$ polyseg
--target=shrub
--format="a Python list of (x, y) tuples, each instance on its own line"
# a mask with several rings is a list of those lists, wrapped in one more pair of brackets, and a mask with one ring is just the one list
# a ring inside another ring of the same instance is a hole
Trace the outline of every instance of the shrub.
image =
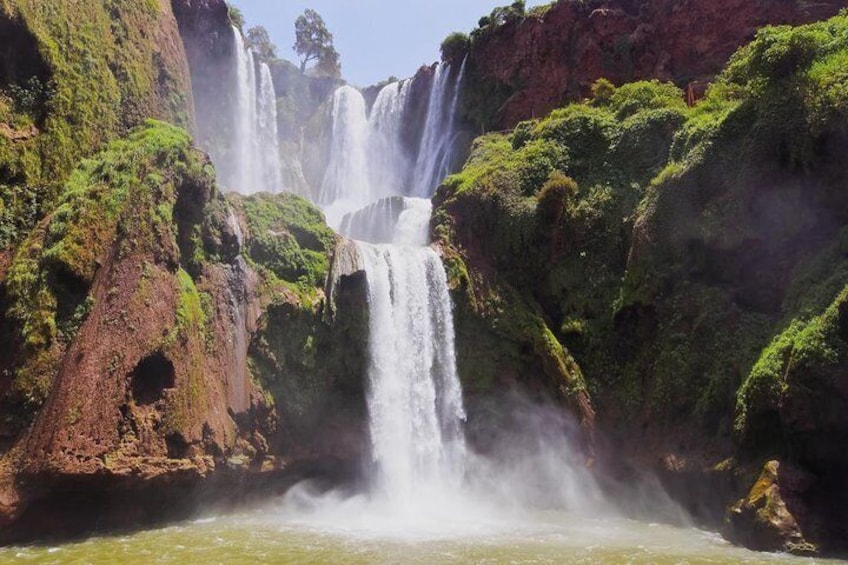
[(442, 60), (449, 63), (460, 61), (465, 58), (470, 49), (470, 39), (468, 35), (460, 32), (453, 32), (442, 42), (440, 47)]
[(567, 161), (565, 151), (555, 143), (541, 139), (528, 142), (524, 147), (513, 155), (507, 165), (508, 169), (516, 171), (516, 179), (521, 193), (526, 196), (531, 196), (537, 192), (553, 172), (565, 166)]
[(616, 92), (616, 88), (612, 82), (604, 78), (599, 78), (591, 87), (591, 91), (594, 105), (604, 107), (609, 106), (613, 96)]
[(579, 189), (577, 184), (573, 179), (558, 171), (554, 171), (550, 175), (537, 196), (537, 212), (545, 224), (558, 224), (567, 208), (573, 205)]
[(538, 125), (538, 120), (530, 120), (528, 121), (524, 121), (517, 124), (513, 131), (512, 138), (512, 146), (514, 150), (522, 149), (533, 137), (533, 132)]
[(641, 111), (665, 108), (676, 109), (683, 111), (687, 109), (683, 91), (671, 83), (662, 83), (656, 80), (641, 81), (625, 84), (618, 88), (612, 93), (609, 104), (611, 111), (616, 114), (617, 119), (623, 120)]

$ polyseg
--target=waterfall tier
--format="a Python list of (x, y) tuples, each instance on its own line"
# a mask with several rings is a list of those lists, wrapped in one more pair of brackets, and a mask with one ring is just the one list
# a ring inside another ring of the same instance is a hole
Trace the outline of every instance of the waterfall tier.
[(224, 117), (198, 116), (198, 120), (207, 120), (218, 125), (213, 136), (205, 141), (204, 148), (209, 154), (217, 170), (221, 186), (226, 190), (244, 193), (267, 192), (278, 193), (284, 191), (277, 123), (277, 98), (270, 69), (267, 64), (257, 62), (253, 52), (247, 48), (239, 30), (233, 26), (232, 82), (230, 87), (231, 115)]
[(366, 267), (370, 315), (369, 422), (375, 472), (372, 477), (376, 494), (387, 497), (395, 505), (407, 507), (415, 502), (415, 494), (429, 490), (442, 490), (458, 487), (463, 475), (465, 457), (465, 440), (462, 426), (465, 418), (461, 388), (456, 369), (453, 320), (445, 272), (439, 257), (431, 248), (360, 244), (360, 250)]
[(369, 115), (363, 95), (353, 87), (343, 86), (335, 92), (333, 104), (333, 135), (329, 162), (317, 200), (324, 207), (330, 224), (338, 229), (346, 214), (363, 208), (380, 199), (395, 196), (430, 198), (438, 185), (448, 173), (455, 135), (455, 116), (465, 70), (465, 64), (454, 74), (449, 65), (443, 64), (437, 67), (434, 75), (417, 155), (412, 155), (403, 138), (404, 127), (410, 103), (411, 80), (388, 84), (380, 90)]
[(426, 245), (428, 241), (429, 225), (432, 206), (430, 200), (395, 196), (381, 199), (359, 210), (346, 214), (341, 221), (340, 233), (348, 238), (374, 244), (382, 244), (395, 243), (403, 245)]

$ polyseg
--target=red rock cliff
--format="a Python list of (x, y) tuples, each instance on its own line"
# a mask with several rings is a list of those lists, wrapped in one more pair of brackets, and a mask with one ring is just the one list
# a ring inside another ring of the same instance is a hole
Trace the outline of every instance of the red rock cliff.
[(798, 24), (828, 18), (848, 5), (845, 0), (822, 0), (815, 2), (792, 0), (619, 0), (580, 2), (561, 0), (544, 13), (513, 20), (480, 34), (475, 40), (470, 55), (474, 92), (470, 94), (467, 106), (471, 117), (487, 128), (508, 129), (521, 120), (544, 115), (566, 101), (585, 96), (594, 81), (604, 76), (617, 84), (634, 80), (654, 78), (673, 81), (684, 87), (693, 82), (700, 88), (713, 77), (736, 49), (753, 38), (758, 28), (771, 24)]

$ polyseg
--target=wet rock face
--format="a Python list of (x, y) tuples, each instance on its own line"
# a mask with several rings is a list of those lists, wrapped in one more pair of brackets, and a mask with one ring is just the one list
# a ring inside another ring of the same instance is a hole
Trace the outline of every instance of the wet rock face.
[(189, 56), (193, 58), (203, 54), (203, 52), (213, 54), (221, 51), (222, 47), (220, 41), (228, 36), (229, 23), (228, 8), (225, 0), (172, 0), (172, 9), (179, 25), (181, 34), (185, 41)]
[(227, 4), (224, 0), (172, 0), (172, 6), (179, 28), (191, 72), (191, 80), (196, 119), (195, 129), (202, 146), (209, 147), (206, 143), (214, 140), (216, 131), (222, 128), (229, 132), (233, 126), (226, 121), (232, 112), (227, 111), (233, 101), (233, 94), (221, 86), (234, 83), (234, 67), (230, 62), (233, 55), (234, 44)]
[(767, 462), (764, 466), (761, 474), (747, 496), (728, 509), (725, 524), (725, 536), (730, 540), (755, 550), (764, 551), (786, 551), (799, 554), (808, 554), (817, 552), (817, 545), (809, 540), (810, 530), (816, 530), (816, 524), (802, 523), (801, 520), (807, 517), (809, 510), (803, 501), (803, 496), (813, 483), (813, 477), (776, 460)]
[(637, 2), (623, 0), (595, 1), (588, 2), (558, 2), (542, 16), (528, 16), (522, 20), (510, 22), (476, 40), (471, 51), (468, 96), (465, 110), (487, 129), (506, 129), (523, 120), (544, 115), (564, 102), (587, 96), (592, 83), (603, 76), (618, 84), (634, 80), (655, 78), (673, 81), (684, 88), (691, 83), (699, 93), (738, 47), (752, 39), (759, 27), (770, 24), (797, 24), (828, 18), (845, 5), (839, 0), (805, 3), (777, 1), (767, 2), (749, 2), (745, 0), (698, 1), (652, 0)]
[[(38, 42), (23, 22), (6, 16), (0, 13), (0, 36), (3, 40), (0, 44), (0, 90), (5, 90), (11, 87), (31, 90), (35, 96), (25, 101), (16, 101), (19, 110), (34, 114), (39, 118), (43, 118), (44, 108), (48, 93), (46, 87), (51, 78), (49, 68), (39, 52)], [(10, 127), (8, 132), (0, 132), (10, 138), (13, 132)], [(0, 175), (0, 183), (4, 180)]]
[(291, 459), (316, 462), (337, 461), (348, 465), (361, 459), (368, 446), (365, 398), (368, 343), (368, 310), (366, 278), (355, 242), (340, 239), (334, 250), (323, 301), (320, 305), (305, 304), (292, 296), (278, 296), (261, 317), (249, 351), (250, 366), (255, 379), (272, 398), (280, 421), (276, 434), (268, 438), (271, 451)]
[[(219, 474), (233, 455), (258, 469), (264, 463), (271, 420), (261, 413), (260, 398), (246, 371), (247, 336), (259, 315), (255, 302), (255, 275), (234, 256), (229, 210), (217, 191), (209, 159), (191, 146), (188, 134), (170, 125), (150, 122), (75, 172), (72, 194), (24, 243), (10, 265), (1, 264), (5, 311), (0, 323), (0, 334), (21, 345), (15, 358), (3, 358), (3, 437), (17, 441), (17, 450), (4, 440), (0, 478), (0, 521), (11, 525), (0, 534), (0, 543), (45, 533), (41, 518), (55, 515), (48, 508), (71, 492), (94, 491), (133, 498), (129, 493), (161, 491), (155, 498), (172, 489), (191, 489)], [(132, 513), (105, 503), (78, 511), (78, 521), (92, 527), (114, 518), (127, 524), (166, 515), (159, 504), (141, 495)], [(131, 182), (118, 180), (105, 172), (111, 166), (124, 167)], [(70, 516), (57, 515), (54, 526), (63, 532)], [(38, 297), (45, 302), (40, 310), (31, 301)], [(23, 323), (20, 318), (40, 320), (37, 325)]]

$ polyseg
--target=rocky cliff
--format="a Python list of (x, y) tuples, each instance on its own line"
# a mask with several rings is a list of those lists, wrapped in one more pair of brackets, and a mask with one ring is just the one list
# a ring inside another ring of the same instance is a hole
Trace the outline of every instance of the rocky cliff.
[[(802, 552), (844, 550), (844, 455), (832, 447), (846, 434), (842, 317), (845, 297), (844, 241), (846, 172), (842, 156), (848, 152), (848, 102), (844, 64), (848, 46), (848, 16), (842, 15), (820, 24), (761, 29), (754, 42), (735, 53), (701, 102), (688, 108), (684, 92), (673, 84), (647, 80), (615, 87), (605, 80), (594, 84), (592, 99), (560, 108), (544, 118), (520, 123), (513, 131), (479, 137), (463, 170), (445, 181), (436, 198), (434, 233), (445, 249), (455, 292), (461, 371), (471, 398), (526, 382), (534, 374), (532, 358), (544, 362), (534, 373), (554, 379), (577, 414), (589, 422), (588, 397), (594, 405), (600, 465), (615, 474), (629, 462), (655, 468), (670, 489), (697, 517), (720, 524), (725, 508), (753, 486), (728, 517), (728, 537), (754, 547)], [(565, 362), (543, 364), (551, 352)]]
[(479, 129), (492, 130), (510, 128), (522, 120), (543, 116), (565, 102), (589, 96), (591, 84), (599, 78), (606, 78), (617, 84), (643, 79), (671, 81), (684, 89), (692, 84), (698, 96), (737, 48), (752, 39), (758, 28), (770, 24), (798, 24), (828, 18), (845, 5), (841, 0), (810, 2), (790, 0), (723, 0), (719, 2), (707, 0), (592, 0), (587, 2), (561, 1), (527, 11), (501, 7), (480, 21), (480, 26), (472, 32), (469, 56), (469, 85), (465, 111)]
[[(364, 446), (358, 427), (363, 418), (361, 373), (350, 369), (362, 364), (363, 344), (350, 340), (362, 335), (363, 293), (355, 271), (339, 277), (333, 293), (342, 313), (325, 317), (324, 287), (336, 241), (319, 210), (293, 195), (223, 198), (217, 191), (213, 168), (182, 129), (151, 121), (73, 171), (57, 208), (23, 241), (0, 280), (5, 306), (0, 329), (13, 356), (4, 356), (2, 389), (3, 439), (0, 518), (5, 525), (0, 541), (7, 542), (61, 531), (65, 535), (87, 531), (106, 520), (114, 527), (188, 515), (206, 495), (237, 499), (270, 476), (281, 489), (306, 468), (319, 472), (347, 473)], [(91, 502), (79, 507), (79, 497), (91, 497)]]
[[(444, 256), (454, 293), (459, 363), (469, 412), (468, 436), (484, 452), (509, 417), (504, 408), (513, 390), (537, 398), (557, 398), (573, 413), (589, 464), (625, 481), (631, 468), (653, 468), (695, 516), (716, 525), (726, 515), (726, 536), (751, 547), (805, 552), (845, 550), (845, 458), (839, 448), (846, 436), (846, 217), (844, 155), (848, 153), (848, 15), (806, 27), (769, 29), (725, 62), (764, 23), (805, 21), (833, 14), (838, 2), (562, 2), (526, 13), (500, 8), (472, 34), (464, 107), (468, 121), (486, 129), (515, 128), (478, 138), (462, 171), (446, 180), (435, 199), (433, 233)], [(233, 38), (224, 1), (74, 3), (73, 10), (55, 3), (0, 0), (0, 437), (0, 542), (185, 516), (202, 500), (239, 498), (254, 488), (281, 489), (305, 474), (354, 475), (366, 444), (364, 388), (367, 315), (364, 278), (355, 247), (335, 236), (315, 207), (294, 195), (221, 196), (211, 164), (180, 125), (206, 140), (217, 125), (192, 120), (191, 81), (198, 115), (223, 115), (229, 100), (215, 88), (231, 70)], [(320, 185), (334, 81), (308, 79), (283, 63), (272, 65), (289, 180), (299, 191)], [(415, 75), (406, 143), (416, 144), (434, 68), (425, 66)], [(693, 108), (682, 88), (718, 74), (715, 84)]]

